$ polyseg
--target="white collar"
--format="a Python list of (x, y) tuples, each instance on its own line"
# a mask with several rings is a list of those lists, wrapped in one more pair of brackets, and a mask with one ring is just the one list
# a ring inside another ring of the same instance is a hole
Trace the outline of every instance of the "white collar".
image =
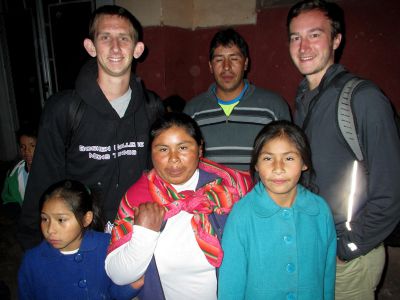
[(186, 182), (182, 184), (171, 184), (175, 189), (178, 192), (184, 191), (186, 190), (195, 191), (199, 180), (199, 169), (196, 169), (196, 170), (190, 179)]

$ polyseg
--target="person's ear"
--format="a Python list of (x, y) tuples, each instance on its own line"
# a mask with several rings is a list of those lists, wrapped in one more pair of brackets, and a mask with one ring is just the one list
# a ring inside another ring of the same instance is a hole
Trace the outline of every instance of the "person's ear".
[(245, 61), (244, 67), (244, 71), (247, 71), (248, 67), (248, 58), (246, 58)]
[(84, 215), (83, 220), (83, 226), (86, 227), (87, 227), (92, 223), (93, 219), (93, 212), (91, 211), (89, 211)]
[(203, 154), (204, 142), (202, 141), (199, 147), (199, 158), (203, 157)]
[(342, 34), (339, 33), (334, 37), (333, 42), (333, 49), (336, 50), (340, 45), (342, 37)]
[(302, 170), (303, 171), (304, 171), (308, 170), (308, 166), (304, 164), (303, 163)]
[(209, 61), (209, 65), (210, 73), (213, 74), (214, 74), (212, 65), (211, 61)]
[(136, 59), (138, 59), (143, 53), (145, 49), (145, 46), (143, 42), (137, 42), (134, 49), (133, 57)]
[(97, 54), (95, 46), (92, 40), (91, 40), (87, 38), (84, 41), (84, 47), (88, 54), (92, 57), (96, 57)]

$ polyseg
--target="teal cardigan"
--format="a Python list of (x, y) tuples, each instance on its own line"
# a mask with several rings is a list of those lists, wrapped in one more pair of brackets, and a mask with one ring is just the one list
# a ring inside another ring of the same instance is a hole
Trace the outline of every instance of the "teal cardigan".
[(333, 218), (329, 207), (322, 198), (312, 193), (300, 185), (297, 186), (297, 196), (291, 208), (279, 207), (270, 197), (260, 181), (248, 194), (235, 205), (227, 220), (224, 232), (222, 245), (224, 252), (224, 257), (219, 274), (218, 300), (231, 299), (313, 299), (334, 299), (334, 289), (336, 266), (336, 233)]

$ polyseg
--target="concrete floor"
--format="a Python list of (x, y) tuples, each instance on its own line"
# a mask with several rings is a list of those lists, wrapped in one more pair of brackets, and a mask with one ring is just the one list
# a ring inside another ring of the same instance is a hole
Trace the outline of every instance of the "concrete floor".
[[(5, 217), (0, 209), (0, 300), (17, 300), (17, 275), (18, 269), (22, 255), (22, 251), (15, 239), (16, 223)], [(378, 300), (400, 299), (400, 248), (396, 248), (388, 247), (387, 250), (388, 257), (385, 271), (377, 297)], [(2, 282), (9, 288), (9, 296), (7, 293), (5, 287)]]

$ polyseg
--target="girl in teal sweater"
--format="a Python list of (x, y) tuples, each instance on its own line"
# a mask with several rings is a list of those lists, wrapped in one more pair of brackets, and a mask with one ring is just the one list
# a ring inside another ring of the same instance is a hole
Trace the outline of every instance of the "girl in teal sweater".
[(334, 299), (335, 266), (336, 258), (336, 233), (331, 211), (324, 200), (304, 187), (310, 187), (308, 179), (313, 172), (310, 149), (306, 137), (300, 128), (286, 121), (277, 121), (269, 124), (260, 132), (255, 141), (251, 164), (251, 176), (260, 178), (254, 189), (235, 205), (227, 221), (224, 232), (222, 244), (224, 256), (219, 275), (218, 297), (222, 300), (229, 299)]

